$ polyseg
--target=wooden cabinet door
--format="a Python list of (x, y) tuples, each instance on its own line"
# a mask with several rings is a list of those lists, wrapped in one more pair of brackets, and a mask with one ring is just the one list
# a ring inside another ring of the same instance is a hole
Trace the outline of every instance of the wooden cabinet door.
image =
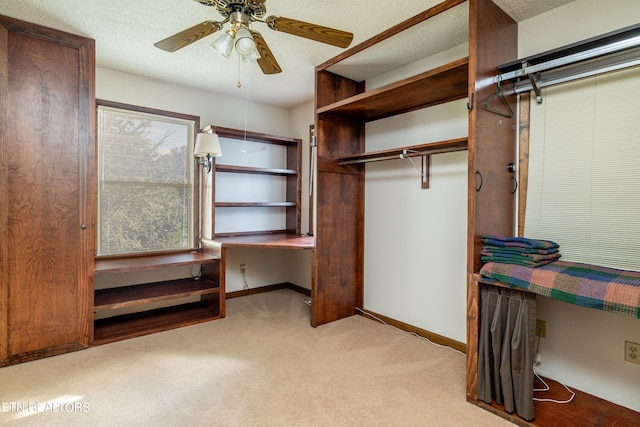
[(44, 28), (0, 16), (0, 203), (1, 245), (0, 330), (0, 366), (87, 347), (91, 335), (94, 238), (93, 164), (94, 160), (94, 44), (91, 40)]

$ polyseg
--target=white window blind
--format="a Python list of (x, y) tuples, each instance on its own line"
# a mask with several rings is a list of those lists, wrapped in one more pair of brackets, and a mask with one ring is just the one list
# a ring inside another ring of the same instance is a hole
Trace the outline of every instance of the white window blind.
[(531, 112), (529, 173), (525, 236), (553, 240), (560, 244), (561, 259), (630, 270), (640, 270), (640, 102), (640, 68), (629, 69), (543, 89), (543, 104), (532, 103)]
[(97, 158), (98, 194), (98, 255), (106, 255), (192, 249), (194, 245), (194, 182), (193, 141), (195, 122), (187, 119), (124, 109), (98, 106), (98, 154)]

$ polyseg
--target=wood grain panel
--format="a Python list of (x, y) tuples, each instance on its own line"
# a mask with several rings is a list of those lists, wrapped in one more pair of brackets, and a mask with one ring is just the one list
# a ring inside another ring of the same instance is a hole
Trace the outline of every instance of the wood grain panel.
[(519, 138), (519, 157), (518, 180), (519, 184), (518, 199), (518, 236), (522, 237), (524, 234), (528, 189), (529, 155), (530, 125), (530, 93), (522, 93), (520, 96), (520, 115)]
[[(8, 220), (8, 189), (7, 184), (8, 180), (7, 151), (6, 143), (7, 137), (6, 132), (9, 127), (8, 119), (7, 115), (8, 111), (7, 99), (6, 95), (8, 91), (8, 56), (0, 54), (0, 361), (5, 360), (8, 356), (7, 346), (9, 341), (5, 338), (8, 336), (7, 306), (6, 302), (8, 297), (9, 271), (8, 255), (9, 251), (8, 246), (5, 242), (8, 242), (8, 234), (6, 225)], [(8, 52), (8, 30), (4, 27), (0, 25), (0, 52)]]
[(364, 82), (357, 82), (324, 70), (319, 70), (316, 74), (316, 108), (321, 108), (334, 103), (363, 92), (365, 88)]
[[(490, 0), (470, 0), (470, 18), (469, 93), (475, 93), (475, 106), (470, 113), (469, 128), (469, 221), (469, 272), (478, 272), (481, 266), (480, 257), (480, 237), (484, 234), (514, 235), (515, 196), (513, 192), (513, 174), (508, 171), (509, 163), (515, 163), (516, 117), (508, 118), (493, 113), (481, 107), (483, 100), (497, 91), (497, 85), (491, 81), (497, 73), (497, 65), (516, 59), (517, 53), (517, 23)], [(510, 83), (502, 82), (501, 88), (512, 108), (515, 112), (516, 100)], [(474, 190), (481, 186), (480, 191)]]
[(2, 54), (8, 63), (3, 75), (7, 90), (3, 94), (3, 122), (6, 126), (3, 140), (6, 201), (6, 238), (5, 242), (7, 291), (6, 300), (7, 356), (15, 360), (59, 353), (62, 349), (77, 349), (88, 345), (90, 332), (92, 257), (93, 214), (89, 214), (94, 206), (89, 175), (94, 148), (93, 129), (94, 100), (93, 41), (0, 16), (0, 24), (8, 29), (7, 48)]
[[(498, 73), (497, 66), (517, 58), (517, 23), (490, 0), (469, 0), (470, 19), (469, 68), (469, 99), (476, 99), (469, 115), (469, 152), (467, 278), (467, 398), (473, 400), (477, 399), (477, 360), (480, 305), (478, 284), (474, 277), (481, 267), (480, 255), (481, 247), (480, 237), (485, 234), (514, 235), (515, 197), (513, 190), (513, 174), (508, 171), (509, 164), (515, 162), (516, 119), (501, 116), (482, 108), (483, 101), (498, 89), (491, 79)], [(515, 96), (511, 93), (512, 86), (503, 82), (501, 88), (511, 106), (515, 111)]]
[(321, 173), (318, 178), (318, 204), (315, 265), (315, 286), (312, 286), (312, 325), (316, 326), (356, 314), (355, 307), (362, 307), (363, 293), (364, 246), (363, 195), (363, 177), (359, 175), (328, 173)]
[[(362, 307), (363, 296), (364, 244), (364, 191), (363, 168), (359, 166), (340, 167), (337, 162), (340, 157), (364, 152), (364, 124), (343, 120), (322, 119), (317, 116), (315, 127), (317, 142), (317, 231), (315, 237), (316, 251), (313, 260), (311, 325), (316, 326), (355, 314), (355, 307)], [(325, 102), (334, 102), (341, 97), (348, 97), (360, 92), (364, 87), (352, 81), (330, 73), (320, 72), (317, 77), (330, 87), (318, 92), (318, 106)]]
[(463, 98), (467, 96), (468, 58), (463, 58), (436, 68), (364, 93), (340, 100), (317, 110), (318, 114), (344, 120), (345, 119), (356, 121), (372, 121), (444, 103)]

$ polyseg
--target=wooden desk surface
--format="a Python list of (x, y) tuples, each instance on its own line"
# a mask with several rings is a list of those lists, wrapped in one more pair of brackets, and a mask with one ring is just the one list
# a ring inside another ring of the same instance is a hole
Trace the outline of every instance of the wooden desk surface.
[(230, 237), (216, 237), (215, 241), (220, 243), (224, 246), (229, 247), (258, 247), (269, 248), (292, 249), (315, 249), (315, 244), (313, 236), (304, 236), (292, 234), (263, 234), (259, 235), (245, 235)]

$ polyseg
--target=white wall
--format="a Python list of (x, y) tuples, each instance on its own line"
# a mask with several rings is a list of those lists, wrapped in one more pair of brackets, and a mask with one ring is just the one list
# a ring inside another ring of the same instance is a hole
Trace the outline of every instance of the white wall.
[(246, 95), (243, 91), (247, 88), (238, 89), (238, 98), (229, 97), (189, 87), (171, 84), (139, 76), (132, 75), (101, 68), (97, 68), (96, 73), (96, 98), (170, 111), (200, 116), (200, 126), (214, 125), (238, 129), (245, 129), (245, 124), (248, 130), (270, 134), (288, 136), (290, 131), (290, 121), (289, 110), (252, 102), (245, 99)]
[[(580, 307), (543, 297), (538, 297), (538, 318), (547, 321), (547, 338), (540, 343), (542, 363), (539, 371), (546, 376), (564, 382), (581, 390), (640, 412), (640, 366), (624, 361), (624, 340), (640, 342), (640, 320), (623, 316)], [(525, 57), (638, 23), (640, 16), (640, 3), (636, 0), (611, 0), (604, 2), (597, 0), (578, 0), (558, 9), (520, 23), (519, 28), (519, 57)], [(556, 31), (547, 31), (552, 27)]]
[[(366, 165), (365, 184), (365, 281), (364, 304), (366, 309), (461, 342), (466, 342), (466, 273), (467, 187), (467, 151), (431, 155), (430, 189), (421, 189), (421, 178), (417, 169), (407, 159), (370, 163)], [(466, 99), (374, 122), (367, 124), (367, 150), (372, 151), (400, 146), (407, 146), (468, 136)]]

